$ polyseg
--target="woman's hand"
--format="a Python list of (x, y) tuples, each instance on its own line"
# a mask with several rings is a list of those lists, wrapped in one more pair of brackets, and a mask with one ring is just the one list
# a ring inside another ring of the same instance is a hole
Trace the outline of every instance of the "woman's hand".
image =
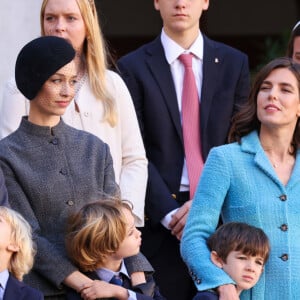
[(219, 300), (239, 300), (239, 296), (237, 292), (236, 287), (232, 284), (227, 284), (225, 285), (219, 286), (217, 290), (218, 290), (219, 294)]
[(91, 283), (86, 283), (88, 284), (84, 285), (82, 290), (81, 291), (81, 297), (85, 300), (92, 300), (100, 298), (116, 298), (120, 300), (127, 300), (129, 295), (127, 289), (123, 288), (123, 287), (108, 283), (104, 281), (99, 280), (95, 280)]

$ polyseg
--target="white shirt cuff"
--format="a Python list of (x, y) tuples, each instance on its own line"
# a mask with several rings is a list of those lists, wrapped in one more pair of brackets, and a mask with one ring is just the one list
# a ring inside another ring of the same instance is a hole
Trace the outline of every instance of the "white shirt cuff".
[(178, 208), (176, 209), (175, 209), (170, 212), (161, 220), (161, 224), (167, 229), (171, 229), (169, 227), (169, 222), (170, 224), (173, 215), (177, 212)]

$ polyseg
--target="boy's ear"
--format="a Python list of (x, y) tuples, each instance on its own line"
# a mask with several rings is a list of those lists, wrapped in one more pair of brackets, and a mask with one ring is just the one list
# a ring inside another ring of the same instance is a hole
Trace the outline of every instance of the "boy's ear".
[(12, 252), (18, 252), (20, 250), (19, 246), (15, 245), (17, 244), (12, 244), (12, 243), (8, 245), (7, 249)]
[(216, 251), (211, 251), (210, 257), (212, 262), (218, 267), (221, 268), (223, 268), (223, 262), (221, 258), (219, 257)]

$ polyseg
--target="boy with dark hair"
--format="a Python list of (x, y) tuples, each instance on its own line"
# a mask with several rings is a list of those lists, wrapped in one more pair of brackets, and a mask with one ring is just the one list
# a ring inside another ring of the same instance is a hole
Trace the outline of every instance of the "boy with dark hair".
[[(217, 230), (207, 241), (208, 246), (211, 251), (211, 260), (216, 266), (222, 269), (235, 281), (238, 294), (240, 294), (243, 290), (252, 288), (257, 283), (264, 268), (264, 266), (269, 256), (270, 246), (268, 238), (262, 229), (244, 223), (236, 222), (232, 222), (221, 225)], [(212, 289), (213, 290), (202, 291), (198, 292), (192, 300), (217, 300), (219, 297), (216, 290)]]

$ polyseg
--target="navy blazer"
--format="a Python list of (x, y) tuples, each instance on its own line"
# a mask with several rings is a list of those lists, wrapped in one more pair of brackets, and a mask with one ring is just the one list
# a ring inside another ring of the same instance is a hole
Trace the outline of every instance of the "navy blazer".
[(9, 277), (4, 294), (3, 300), (15, 300), (13, 299), (20, 300), (40, 300), (44, 299), (43, 293), (38, 290), (31, 287), (20, 281), (15, 278), (10, 274)]
[(219, 296), (215, 293), (208, 291), (200, 291), (202, 292), (198, 292), (196, 295), (192, 300), (218, 300), (219, 298)]
[[(145, 209), (146, 213), (146, 223), (143, 231), (144, 255), (151, 256), (159, 247), (158, 231), (163, 232), (163, 228), (159, 225), (160, 221), (166, 214), (180, 206), (171, 194), (177, 194), (179, 190), (184, 160), (184, 149), (181, 122), (176, 93), (170, 68), (165, 56), (163, 47), (159, 36), (153, 41), (128, 54), (120, 59), (117, 64), (120, 73), (127, 85), (133, 99), (143, 138), (147, 157), (149, 161), (148, 171), (149, 170)], [(226, 143), (232, 116), (246, 100), (249, 92), (250, 82), (248, 59), (245, 54), (224, 44), (212, 40), (204, 36), (203, 74), (201, 100), (201, 111), (199, 129), (201, 133), (201, 142), (203, 159), (206, 160), (209, 150), (213, 147)], [(152, 240), (146, 238), (148, 227), (156, 237)]]

